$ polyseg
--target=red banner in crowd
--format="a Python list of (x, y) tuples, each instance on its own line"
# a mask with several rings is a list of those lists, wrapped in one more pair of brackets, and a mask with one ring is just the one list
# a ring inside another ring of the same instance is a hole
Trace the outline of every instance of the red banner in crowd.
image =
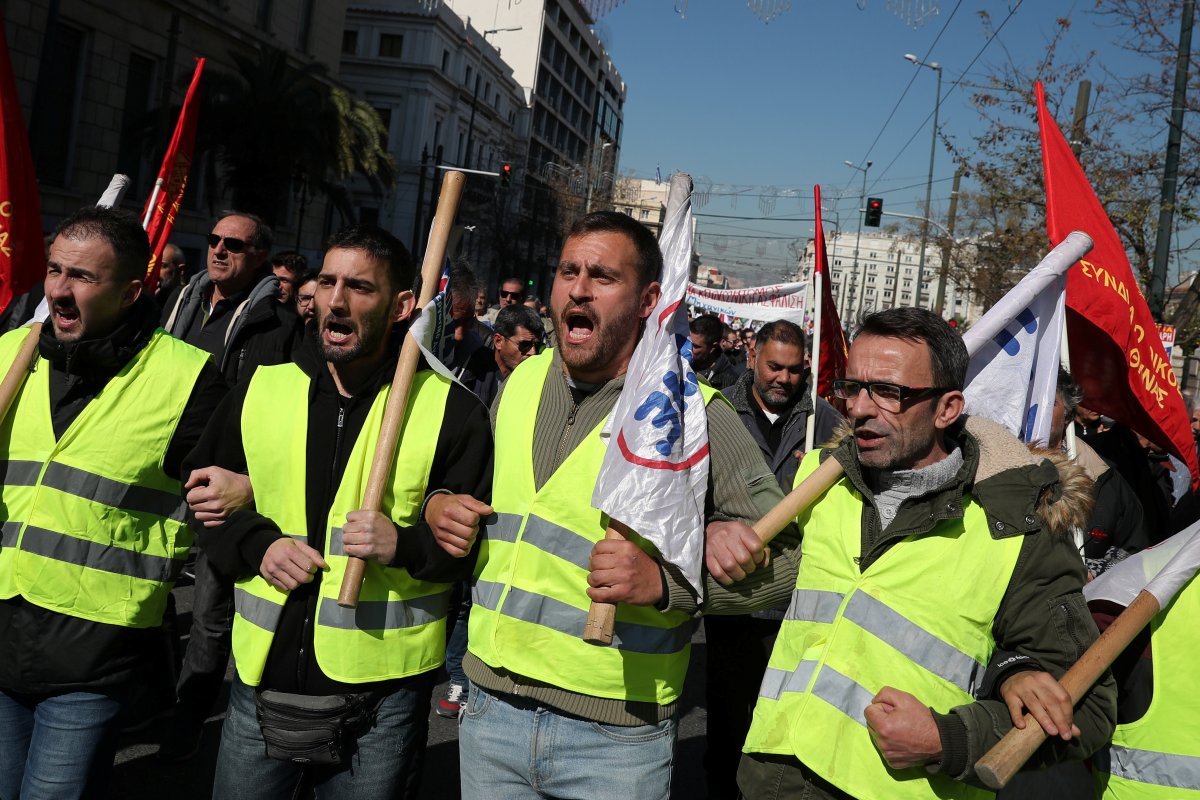
[(28, 291), (45, 276), (45, 255), (38, 188), (25, 124), (22, 115), (2, 18), (0, 16), (0, 311), (5, 310), (14, 298)]
[(822, 279), (813, 281), (820, 286), (821, 297), (813, 300), (821, 303), (820, 353), (818, 359), (818, 394), (828, 400), (832, 394), (830, 381), (844, 377), (847, 360), (847, 344), (831, 289), (827, 252), (821, 213), (820, 185), (815, 185), (814, 190), (815, 216), (816, 227), (814, 276), (820, 274)]
[(1047, 202), (1047, 231), (1052, 245), (1057, 245), (1074, 229), (1089, 234), (1096, 245), (1089, 255), (1068, 271), (1066, 297), (1068, 340), (1072, 375), (1085, 392), (1084, 405), (1125, 425), (1183, 461), (1191, 472), (1193, 489), (1200, 487), (1200, 469), (1189, 419), (1176, 378), (1157, 331), (1156, 324), (1136, 280), (1123, 245), (1060, 129), (1047, 110), (1043, 87), (1039, 81), (1036, 88)]
[(199, 57), (175, 130), (158, 175), (155, 186), (143, 212), (143, 219), (151, 247), (151, 257), (145, 280), (146, 289), (151, 292), (156, 288), (158, 277), (158, 265), (164, 248), (167, 243), (182, 202), (192, 161), (199, 110), (199, 87), (205, 59)]

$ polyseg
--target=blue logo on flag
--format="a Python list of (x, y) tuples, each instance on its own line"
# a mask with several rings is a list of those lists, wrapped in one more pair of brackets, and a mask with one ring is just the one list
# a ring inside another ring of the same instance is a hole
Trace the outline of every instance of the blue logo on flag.
[(688, 374), (685, 380), (681, 381), (679, 373), (670, 370), (663, 378), (663, 384), (666, 390), (652, 392), (635, 412), (635, 419), (641, 421), (654, 414), (650, 422), (654, 428), (666, 428), (665, 438), (655, 443), (655, 449), (662, 456), (669, 456), (682, 434), (681, 416), (686, 397), (694, 395), (699, 391), (697, 377), (693, 374)]
[[(1016, 356), (1020, 350), (1020, 344), (1015, 335), (1004, 329), (995, 336), (994, 341), (1010, 356)], [(1017, 315), (1016, 319), (1028, 334), (1036, 333), (1038, 326), (1037, 319), (1028, 307)]]

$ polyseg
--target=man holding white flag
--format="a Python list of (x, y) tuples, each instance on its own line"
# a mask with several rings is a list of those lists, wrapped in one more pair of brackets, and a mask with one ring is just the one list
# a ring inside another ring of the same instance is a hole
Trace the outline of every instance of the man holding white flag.
[[(497, 402), (494, 424), (497, 444), (492, 503), (498, 515), (481, 534), (465, 670), (472, 684), (460, 731), (463, 798), (606, 797), (666, 798), (669, 793), (678, 704), (688, 663), (702, 550), (701, 524), (713, 519), (755, 520), (782, 498), (781, 492), (734, 410), (718, 395), (700, 387), (677, 353), (685, 335), (674, 312), (683, 299), (690, 248), (686, 176), (676, 176), (684, 194), (674, 189), (663, 236), (668, 268), (650, 231), (622, 213), (594, 212), (575, 223), (564, 245), (551, 294), (551, 318), (560, 347), (525, 361), (512, 372)], [(612, 647), (597, 647), (582, 640), (590, 601), (618, 604)], [(606, 539), (608, 528), (622, 529), (626, 536)], [(615, 473), (601, 467), (607, 458), (617, 465)]]

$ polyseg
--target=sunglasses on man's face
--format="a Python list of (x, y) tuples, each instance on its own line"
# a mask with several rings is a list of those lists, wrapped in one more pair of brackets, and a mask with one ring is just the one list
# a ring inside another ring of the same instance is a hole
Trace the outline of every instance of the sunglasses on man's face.
[(249, 249), (254, 249), (253, 245), (242, 239), (234, 237), (222, 237), (214, 233), (210, 233), (206, 238), (209, 248), (215, 250), (223, 240), (226, 248), (229, 252), (237, 254)]
[(523, 299), (523, 294), (519, 291), (512, 292), (501, 290), (499, 293), (500, 297), (504, 298), (513, 299)]
[(531, 350), (535, 350), (535, 353), (540, 348), (540, 344), (536, 339), (520, 340), (510, 337), (504, 337), (514, 344), (522, 355), (528, 354)]

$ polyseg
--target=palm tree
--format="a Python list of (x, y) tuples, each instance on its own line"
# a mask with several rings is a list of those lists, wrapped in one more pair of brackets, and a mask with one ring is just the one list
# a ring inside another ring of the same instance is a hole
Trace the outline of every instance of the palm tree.
[(229, 54), (237, 69), (232, 73), (210, 68), (204, 78), (204, 101), (200, 117), (197, 144), (197, 153), (210, 152), (209, 168), (235, 208), (255, 213), (274, 226), (282, 217), (290, 190), (297, 189), (302, 207), (314, 193), (328, 196), (345, 220), (355, 219), (347, 182), (355, 173), (363, 174), (377, 192), (394, 183), (395, 162), (386, 150), (386, 128), (373, 107), (322, 80), (325, 67), (312, 64), (298, 67), (289, 63), (285, 51), (265, 46), (253, 57), (240, 53)]

